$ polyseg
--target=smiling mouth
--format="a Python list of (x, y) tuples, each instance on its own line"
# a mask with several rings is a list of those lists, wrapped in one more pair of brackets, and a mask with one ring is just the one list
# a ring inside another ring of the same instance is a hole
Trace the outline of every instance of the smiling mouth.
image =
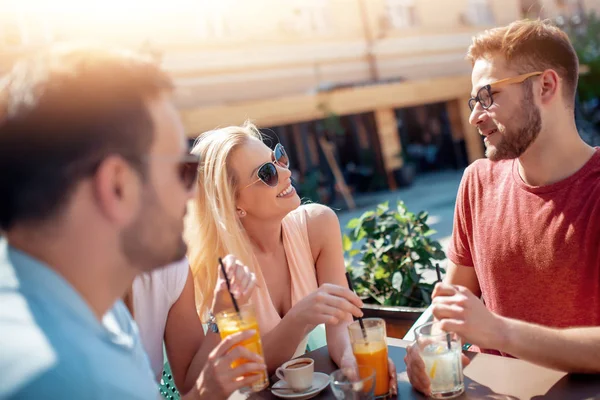
[(289, 186), (277, 195), (277, 197), (284, 197), (292, 193), (294, 189), (292, 185), (290, 184)]
[(485, 137), (486, 138), (492, 135), (493, 134), (498, 132), (498, 130), (496, 127), (495, 129), (488, 131), (485, 133), (484, 133), (480, 131), (480, 135)]

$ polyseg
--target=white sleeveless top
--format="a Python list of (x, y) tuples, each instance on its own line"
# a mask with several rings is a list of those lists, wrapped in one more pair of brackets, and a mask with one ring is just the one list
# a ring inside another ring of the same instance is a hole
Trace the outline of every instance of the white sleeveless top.
[(187, 258), (167, 266), (138, 276), (133, 282), (132, 293), (134, 313), (134, 318), (138, 326), (142, 344), (149, 358), (152, 370), (157, 380), (160, 381), (164, 363), (163, 354), (163, 342), (167, 317), (172, 306), (180, 297), (187, 279), (189, 268), (189, 264)]

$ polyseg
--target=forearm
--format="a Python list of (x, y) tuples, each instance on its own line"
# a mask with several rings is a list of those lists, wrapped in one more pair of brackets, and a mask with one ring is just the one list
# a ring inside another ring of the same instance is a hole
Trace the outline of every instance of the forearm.
[(273, 373), (277, 367), (292, 358), (299, 344), (310, 331), (310, 327), (299, 324), (298, 320), (294, 318), (292, 314), (288, 313), (275, 328), (265, 335), (263, 335), (262, 340), (265, 359), (269, 373)]
[(199, 393), (197, 390), (192, 390), (186, 394), (182, 396), (181, 395), (181, 400), (203, 400), (203, 398)]
[(501, 318), (503, 326), (503, 334), (499, 344), (498, 349), (519, 358), (550, 368), (572, 373), (600, 373), (600, 327), (593, 327), (560, 329), (550, 328), (508, 318)]
[(209, 331), (207, 333), (200, 347), (191, 362), (186, 375), (184, 387), (182, 388), (184, 393), (194, 388), (197, 380), (206, 363), (209, 354), (217, 345), (220, 341), (220, 335)]
[(347, 327), (352, 321), (344, 321), (339, 324), (332, 326), (326, 326), (327, 344), (329, 353), (333, 361), (339, 366), (342, 364), (342, 360), (354, 357), (352, 350)]

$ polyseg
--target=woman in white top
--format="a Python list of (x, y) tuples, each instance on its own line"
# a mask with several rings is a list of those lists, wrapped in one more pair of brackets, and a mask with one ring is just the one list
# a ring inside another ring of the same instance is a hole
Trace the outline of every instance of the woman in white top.
[[(215, 398), (226, 398), (234, 391), (250, 382), (247, 378), (239, 378), (250, 370), (260, 370), (264, 361), (259, 358), (247, 357), (255, 362), (248, 368), (231, 370), (229, 362), (219, 362), (217, 353), (225, 354), (232, 344), (223, 344), (228, 348), (218, 349), (219, 335), (211, 332), (205, 334), (196, 310), (194, 283), (187, 259), (183, 259), (179, 262), (137, 277), (133, 283), (131, 292), (126, 295), (125, 301), (138, 325), (140, 336), (156, 378), (159, 382), (163, 369), (163, 340), (175, 383), (181, 393), (186, 393), (201, 381), (207, 393), (212, 393)], [(223, 260), (227, 274), (230, 279), (232, 292), (236, 295), (238, 303), (245, 304), (250, 296), (255, 285), (255, 275), (232, 256), (227, 256)], [(224, 280), (221, 273), (215, 289), (215, 299), (212, 310), (216, 312), (233, 307)]]

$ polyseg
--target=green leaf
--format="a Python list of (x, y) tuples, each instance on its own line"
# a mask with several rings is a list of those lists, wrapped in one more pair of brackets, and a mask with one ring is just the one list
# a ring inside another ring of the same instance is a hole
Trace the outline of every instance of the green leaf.
[(354, 218), (350, 220), (346, 226), (346, 228), (350, 229), (354, 229), (355, 228), (361, 224), (361, 219), (359, 218)]
[(355, 238), (355, 242), (356, 240), (357, 242), (362, 240), (366, 237), (367, 233), (364, 229), (360, 229), (358, 233)]
[(387, 202), (382, 203), (377, 206), (377, 213), (380, 215), (384, 213), (389, 210), (389, 201), (385, 201)]
[(368, 211), (364, 213), (363, 214), (360, 218), (361, 221), (363, 221), (368, 218), (375, 216), (376, 213), (373, 211)]
[(393, 288), (397, 290), (399, 292), (401, 292), (402, 288), (403, 281), (403, 277), (401, 272), (398, 271), (394, 273), (392, 279), (392, 284)]
[(423, 236), (428, 237), (437, 233), (437, 231), (432, 229), (427, 230), (424, 234), (423, 232)]
[(414, 268), (411, 268), (410, 271), (410, 276), (413, 282), (417, 283), (420, 281), (420, 277), (421, 277)]
[(397, 204), (397, 210), (400, 214), (404, 214), (407, 210), (407, 209), (403, 201), (398, 201)]
[(351, 250), (352, 248), (352, 242), (350, 238), (346, 235), (344, 233), (343, 238), (343, 250), (347, 252)]
[(380, 280), (380, 279), (384, 279), (389, 277), (389, 273), (383, 268), (382, 267), (378, 267), (375, 272), (375, 279)]
[(422, 287), (419, 287), (423, 299), (426, 303), (427, 304), (431, 304), (431, 292), (430, 292), (426, 289)]
[(356, 255), (360, 254), (360, 250), (354, 249), (355, 250), (350, 250), (349, 252), (349, 256), (352, 257), (356, 256)]

